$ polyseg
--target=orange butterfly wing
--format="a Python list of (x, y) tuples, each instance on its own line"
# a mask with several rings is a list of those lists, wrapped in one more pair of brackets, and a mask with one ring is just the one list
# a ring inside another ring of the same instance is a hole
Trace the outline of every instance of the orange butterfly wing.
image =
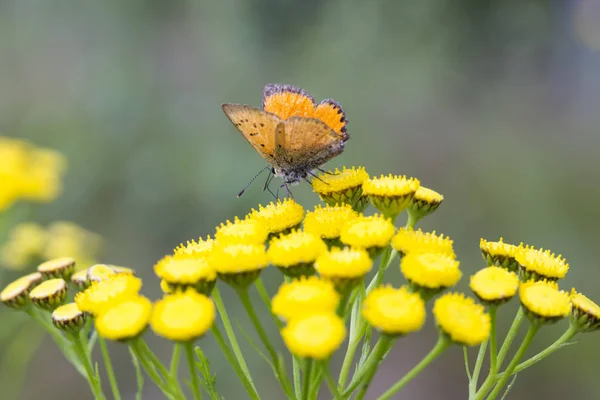
[(318, 167), (342, 152), (345, 144), (345, 140), (322, 121), (314, 118), (292, 117), (280, 123), (280, 127), (277, 131), (275, 137), (275, 155), (276, 163), (283, 169), (289, 169), (293, 170), (298, 169), (309, 171)]
[(274, 151), (276, 131), (281, 121), (277, 116), (271, 113), (255, 108), (249, 106), (233, 104), (222, 104), (223, 111), (244, 137), (266, 161), (275, 166), (275, 151)]

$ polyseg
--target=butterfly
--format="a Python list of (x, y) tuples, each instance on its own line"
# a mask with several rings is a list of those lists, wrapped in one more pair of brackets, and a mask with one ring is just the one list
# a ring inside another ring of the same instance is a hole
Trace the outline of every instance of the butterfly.
[(292, 85), (280, 84), (269, 84), (264, 87), (262, 98), (262, 109), (236, 104), (222, 104), (223, 111), (244, 137), (270, 165), (270, 175), (265, 186), (266, 190), (273, 175), (283, 177), (283, 184), (290, 195), (288, 186), (307, 179), (308, 175), (314, 176), (312, 171), (317, 169), (331, 159), (343, 152), (345, 145), (349, 138), (346, 127), (348, 121), (340, 104), (332, 99), (326, 99), (316, 104), (314, 98), (306, 91)]

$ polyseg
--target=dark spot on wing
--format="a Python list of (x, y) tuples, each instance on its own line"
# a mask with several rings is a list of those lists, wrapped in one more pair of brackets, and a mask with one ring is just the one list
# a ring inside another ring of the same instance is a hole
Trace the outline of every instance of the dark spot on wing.
[(260, 123), (261, 127), (264, 127), (265, 126), (264, 123)]
[(257, 128), (257, 124), (255, 123), (253, 123), (253, 127), (256, 128)]
[(264, 148), (266, 146), (262, 143), (259, 145)]
[(254, 136), (258, 135), (258, 132), (253, 132), (248, 134), (250, 135), (248, 136)]

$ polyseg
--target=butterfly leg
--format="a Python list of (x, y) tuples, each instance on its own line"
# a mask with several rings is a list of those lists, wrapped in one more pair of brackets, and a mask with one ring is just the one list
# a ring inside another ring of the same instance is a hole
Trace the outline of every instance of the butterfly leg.
[(324, 170), (321, 168), (316, 168), (319, 172), (329, 175), (337, 175), (340, 173), (335, 173), (334, 171), (334, 173)]
[[(330, 183), (326, 182), (318, 176), (313, 173), (309, 171), (308, 174), (312, 176), (313, 178), (317, 179), (325, 184), (330, 185), (328, 184)], [(312, 185), (312, 183), (310, 182), (308, 183), (311, 183), (311, 187)], [(334, 175), (332, 174), (328, 173), (331, 175)], [(308, 182), (308, 180), (306, 181)]]

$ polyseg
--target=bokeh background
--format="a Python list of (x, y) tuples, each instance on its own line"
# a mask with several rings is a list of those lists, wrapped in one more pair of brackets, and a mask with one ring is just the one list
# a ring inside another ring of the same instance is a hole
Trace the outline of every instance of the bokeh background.
[[(446, 199), (440, 210), (419, 225), (452, 236), (465, 275), (461, 288), (467, 288), (468, 275), (484, 265), (478, 250), (479, 237), (527, 243), (563, 254), (572, 266), (565, 283), (600, 301), (598, 255), (600, 140), (600, 1), (594, 0), (509, 0), (500, 2), (467, 0), (373, 1), (312, 0), (130, 1), (67, 1), (35, 2), (8, 0), (0, 2), (0, 133), (61, 151), (69, 163), (61, 198), (27, 216), (45, 224), (58, 220), (72, 221), (102, 237), (101, 261), (134, 267), (145, 280), (144, 293), (154, 299), (159, 296), (158, 280), (152, 278), (152, 264), (180, 242), (212, 233), (217, 224), (272, 200), (257, 181), (240, 200), (235, 195), (265, 164), (223, 115), (220, 104), (228, 101), (259, 106), (262, 87), (269, 82), (291, 83), (305, 88), (318, 99), (333, 97), (345, 107), (351, 138), (344, 153), (327, 166), (364, 165), (371, 174), (394, 173), (418, 177), (424, 185), (443, 193)], [(573, 345), (517, 377), (510, 399), (548, 398), (599, 399), (600, 348), (596, 334), (585, 334)], [(87, 385), (60, 356), (49, 339), (44, 341), (27, 369), (23, 388), (13, 379), (0, 379), (2, 399), (32, 399), (90, 398)], [(456, 346), (409, 385), (398, 399), (466, 399), (466, 381), (461, 350)], [(431, 347), (436, 337), (430, 319), (427, 330), (399, 342), (374, 382), (369, 398), (373, 398), (416, 363)], [(218, 378), (217, 384), (226, 399), (245, 398), (242, 388), (209, 336), (203, 342)], [(135, 377), (124, 345), (111, 346), (125, 399), (134, 398)], [(282, 398), (267, 366), (247, 345), (250, 364), (266, 400)], [(0, 349), (0, 373), (7, 378), (26, 359), (27, 343), (12, 348), (8, 341)], [(542, 349), (566, 329), (566, 322), (544, 329), (530, 351)], [(305, 183), (294, 190), (297, 200), (308, 208), (319, 200)], [(0, 336), (15, 336), (14, 313), (0, 313)], [(225, 290), (228, 305), (241, 324), (249, 323), (230, 292)], [(511, 322), (516, 303), (501, 312), (503, 332)], [(152, 345), (166, 358), (170, 345), (149, 335)], [(276, 270), (264, 274), (272, 292), (279, 278)], [(162, 398), (148, 382), (144, 399)], [(399, 274), (391, 274), (390, 280), (399, 282)]]

